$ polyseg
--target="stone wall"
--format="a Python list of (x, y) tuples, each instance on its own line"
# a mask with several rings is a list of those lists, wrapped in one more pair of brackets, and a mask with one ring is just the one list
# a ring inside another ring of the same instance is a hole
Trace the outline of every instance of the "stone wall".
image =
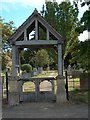
[(88, 90), (89, 86), (88, 81), (89, 83), (90, 77), (90, 73), (82, 73), (80, 76), (80, 89), (83, 90)]

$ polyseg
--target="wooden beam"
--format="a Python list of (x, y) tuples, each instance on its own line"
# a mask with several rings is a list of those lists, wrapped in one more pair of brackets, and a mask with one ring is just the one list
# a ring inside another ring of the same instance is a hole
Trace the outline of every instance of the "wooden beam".
[[(38, 78), (22, 78), (22, 77), (17, 80), (19, 81), (36, 81), (39, 79)], [(40, 81), (41, 80), (56, 80), (56, 78), (54, 77), (41, 77), (43, 78), (39, 78)]]
[[(23, 45), (18, 47), (21, 49), (26, 48), (30, 48), (32, 50), (45, 49), (54, 47), (54, 45)], [(57, 50), (56, 48), (55, 50)]]
[(27, 45), (28, 46), (41, 45), (57, 45), (58, 43), (58, 41), (56, 40), (29, 40), (25, 41), (16, 41), (15, 45), (19, 46), (23, 46)]
[(23, 29), (27, 29), (34, 21), (36, 19), (32, 18), (29, 22), (28, 20), (27, 23), (24, 23), (25, 25), (26, 26), (22, 25), (20, 29), (20, 30), (17, 31), (19, 32), (14, 33), (12, 38), (11, 36), (11, 41), (12, 39), (11, 43), (12, 42), (18, 39), (19, 36), (24, 32)]
[(25, 28), (24, 33), (24, 40), (27, 41), (27, 32)]

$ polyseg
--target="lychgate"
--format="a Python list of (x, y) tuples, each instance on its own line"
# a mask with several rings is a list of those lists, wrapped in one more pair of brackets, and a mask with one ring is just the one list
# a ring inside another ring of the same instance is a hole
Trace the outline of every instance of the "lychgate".
[[(45, 19), (41, 16), (40, 15), (36, 9), (35, 10), (29, 18), (23, 23), (9, 39), (10, 44), (11, 42), (12, 48), (12, 75), (10, 80), (9, 78), (9, 88), (10, 86), (9, 95), (9, 104), (11, 105), (15, 105), (19, 104), (20, 100), (22, 100), (23, 99), (21, 93), (22, 85), (25, 81), (25, 79), (24, 78), (20, 78), (19, 74), (20, 72), (20, 50), (23, 48), (41, 48), (52, 47), (56, 46), (58, 53), (58, 75), (56, 79), (57, 79), (57, 88), (56, 101), (57, 103), (61, 103), (66, 101), (65, 92), (65, 86), (63, 77), (63, 73), (62, 56), (62, 51), (63, 37), (50, 25), (48, 23)], [(33, 81), (35, 84), (36, 91), (35, 94), (36, 98), (35, 96), (36, 101), (38, 101), (38, 97), (36, 96), (40, 96), (39, 91), (39, 85), (41, 81), (46, 80), (50, 81), (53, 87), (54, 85), (54, 81), (53, 83), (54, 78), (48, 79), (49, 78), (37, 79), (28, 78), (28, 80)], [(40, 39), (40, 35), (39, 32), (40, 32), (39, 28), (42, 28), (44, 32), (45, 30), (46, 35), (46, 39)], [(35, 35), (34, 39), (30, 39), (30, 34), (32, 31), (33, 30), (35, 31)], [(54, 91), (54, 87), (52, 90), (52, 94)], [(54, 97), (53, 95), (52, 99)]]

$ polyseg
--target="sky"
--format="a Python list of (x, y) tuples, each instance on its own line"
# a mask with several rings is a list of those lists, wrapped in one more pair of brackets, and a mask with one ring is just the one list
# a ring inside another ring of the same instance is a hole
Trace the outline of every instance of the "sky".
[[(45, 0), (0, 0), (0, 15), (4, 20), (5, 18), (5, 22), (9, 22), (10, 20), (14, 22), (14, 23), (17, 28), (30, 16), (35, 9), (36, 7), (39, 12), (43, 9), (42, 8), (43, 4), (45, 4)], [(88, 34), (87, 31), (84, 31), (83, 34), (80, 34), (79, 39), (81, 41), (83, 41), (88, 38)], [(81, 18), (84, 12), (84, 11), (88, 9), (88, 7), (86, 6), (82, 8), (81, 7), (79, 3), (79, 12), (80, 10), (79, 15), (79, 19)], [(59, 3), (62, 3), (60, 2), (65, 0), (55, 0)], [(74, 0), (70, 0), (71, 2)]]

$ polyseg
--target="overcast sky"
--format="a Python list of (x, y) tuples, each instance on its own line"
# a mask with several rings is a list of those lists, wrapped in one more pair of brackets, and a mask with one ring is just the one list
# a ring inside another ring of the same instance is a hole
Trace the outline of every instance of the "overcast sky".
[[(38, 8), (36, 9), (40, 12), (42, 9), (42, 5), (45, 4), (45, 0), (0, 0), (0, 13), (3, 19), (5, 19), (6, 22), (9, 22), (10, 20), (14, 21), (15, 25), (17, 28), (31, 15), (35, 8)], [(80, 7), (80, 3), (79, 5), (79, 12), (80, 10), (79, 15), (79, 19), (81, 18), (84, 12), (84, 11), (88, 9), (88, 7), (86, 6), (82, 8)], [(79, 36), (79, 39), (83, 41), (84, 40), (88, 38), (88, 34), (86, 30), (84, 33)], [(59, 3), (62, 3), (60, 2), (65, 0), (55, 0)], [(71, 2), (74, 0), (70, 0)]]

